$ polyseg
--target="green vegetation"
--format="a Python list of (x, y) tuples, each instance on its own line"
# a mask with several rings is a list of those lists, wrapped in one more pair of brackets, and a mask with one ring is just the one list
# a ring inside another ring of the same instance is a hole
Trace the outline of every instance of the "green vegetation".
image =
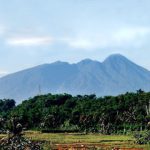
[[(20, 104), (16, 106), (14, 100), (8, 99), (0, 100), (0, 129), (1, 133), (6, 133), (2, 131), (10, 130), (10, 131), (14, 128), (11, 126), (12, 120), (15, 120), (15, 124), (21, 123), (25, 129), (32, 130), (32, 131), (25, 132), (25, 138), (26, 138), (32, 141), (41, 141), (45, 149), (53, 147), (63, 146), (72, 147), (72, 145), (68, 145), (74, 143), (85, 146), (90, 147), (95, 147), (99, 148), (108, 147), (111, 149), (114, 147), (129, 147), (133, 148), (138, 147), (146, 149), (150, 149), (148, 144), (150, 140), (150, 92), (145, 92), (140, 90), (135, 93), (128, 93), (116, 96), (96, 97), (94, 94), (81, 96), (81, 95), (74, 96), (67, 94), (58, 94), (54, 95), (50, 94), (37, 96), (24, 101)], [(0, 138), (7, 136), (4, 134), (0, 134)], [(135, 144), (135, 140), (139, 144), (144, 144), (140, 145)], [(45, 133), (43, 132), (54, 132), (52, 133)], [(58, 132), (64, 132), (62, 133), (56, 133)]]
[(13, 116), (17, 116), (19, 119), (19, 121), (25, 128), (30, 129), (43, 130), (43, 132), (77, 132), (77, 131), (86, 133), (91, 132), (98, 132), (104, 134), (127, 134), (128, 132), (135, 131), (145, 130), (149, 128), (148, 123), (150, 120), (150, 108), (149, 104), (150, 100), (150, 92), (146, 93), (140, 90), (135, 93), (127, 93), (123, 95), (115, 96), (107, 96), (98, 98), (94, 95), (86, 95), (82, 96), (80, 95), (74, 96), (67, 94), (60, 94), (54, 95), (50, 94), (37, 96), (28, 100), (23, 101), (19, 106), (14, 106), (15, 102), (12, 100), (0, 100), (0, 114), (1, 122), (0, 124), (1, 128), (8, 128), (8, 120)]
[(43, 133), (36, 131), (27, 131), (26, 133), (25, 131), (25, 136), (30, 139), (37, 141), (49, 141), (54, 143), (63, 144), (68, 143), (66, 144), (73, 143), (98, 143), (102, 142), (104, 143), (110, 141), (108, 142), (112, 142), (121, 141), (119, 142), (126, 141), (133, 141), (133, 137), (130, 135), (110, 135), (94, 134), (89, 134), (73, 133)]
[(138, 132), (134, 134), (134, 138), (136, 139), (136, 143), (141, 144), (150, 144), (150, 131), (140, 131), (142, 132)]
[[(58, 149), (55, 147), (61, 147), (59, 146), (65, 147), (65, 146), (69, 149), (68, 147), (79, 146), (80, 148), (82, 144), (83, 145), (92, 149), (92, 147), (95, 147), (95, 149), (107, 149), (105, 148), (112, 150), (112, 148), (116, 147), (117, 148), (121, 147), (122, 148), (142, 148), (145, 150), (149, 150), (149, 145), (139, 145), (135, 143), (135, 140), (132, 135), (104, 135), (96, 133), (89, 134), (73, 133), (42, 133), (38, 131), (26, 131), (24, 134), (25, 138), (29, 140), (30, 141), (40, 142), (44, 143), (42, 145), (44, 149), (44, 150), (51, 149)], [(0, 138), (5, 136), (7, 135), (4, 135), (0, 137)]]

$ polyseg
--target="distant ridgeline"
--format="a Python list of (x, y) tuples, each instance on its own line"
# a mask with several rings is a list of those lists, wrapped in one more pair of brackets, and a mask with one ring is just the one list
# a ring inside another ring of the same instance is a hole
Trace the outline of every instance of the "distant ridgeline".
[(87, 59), (85, 59), (79, 62), (74, 64), (70, 64), (66, 62), (62, 62), (58, 61), (50, 64), (45, 64), (37, 66), (14, 73), (0, 78), (0, 99), (7, 98), (15, 99), (17, 104), (24, 100), (37, 95), (51, 93), (53, 94), (58, 93), (67, 93), (73, 95), (82, 95), (95, 93), (98, 96), (104, 96), (111, 95), (116, 96), (128, 92), (136, 92), (136, 90), (141, 89), (146, 92), (150, 92), (150, 71), (147, 70), (131, 61), (127, 58), (119, 54), (109, 55), (103, 62)]
[(123, 95), (115, 96), (108, 96), (97, 98), (94, 94), (81, 96), (81, 95), (74, 96), (67, 94), (59, 94), (55, 95), (49, 94), (45, 95), (37, 96), (28, 100), (23, 101), (21, 105), (15, 106), (15, 100), (0, 100), (0, 130), (4, 129), (9, 128), (8, 121), (12, 116), (16, 116), (19, 118), (19, 122), (27, 129), (41, 129), (42, 131), (57, 132), (64, 132), (62, 131), (75, 132), (77, 131), (82, 132), (100, 132), (105, 134), (118, 133), (125, 133), (129, 131), (144, 130), (149, 128), (150, 116), (150, 93), (143, 92), (142, 90), (138, 90), (137, 93), (127, 93)]

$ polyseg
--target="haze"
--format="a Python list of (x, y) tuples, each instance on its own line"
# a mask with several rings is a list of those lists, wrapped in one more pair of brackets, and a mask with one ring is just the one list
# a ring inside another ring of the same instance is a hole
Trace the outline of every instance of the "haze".
[(94, 59), (100, 61), (104, 60), (104, 58), (114, 53), (119, 53), (127, 57), (138, 64), (150, 70), (149, 55), (150, 57), (150, 45), (149, 41), (150, 35), (150, 1), (148, 0), (140, 1), (142, 0), (74, 0), (10, 0), (1, 0), (0, 3), (0, 76), (40, 64), (55, 62), (57, 60), (66, 61), (72, 63), (77, 62), (83, 59), (88, 58)]

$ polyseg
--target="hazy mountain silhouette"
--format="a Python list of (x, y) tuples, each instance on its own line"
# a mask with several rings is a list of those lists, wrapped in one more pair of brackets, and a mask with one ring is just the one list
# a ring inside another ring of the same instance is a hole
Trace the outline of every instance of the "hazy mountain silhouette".
[(76, 64), (70, 64), (66, 62), (62, 62), (58, 61), (50, 64), (46, 64), (38, 66), (11, 74), (4, 77), (0, 78), (0, 98), (12, 98), (20, 101), (29, 97), (37, 95), (41, 90), (41, 94), (50, 93), (69, 93), (74, 95), (79, 94), (91, 94), (95, 93), (99, 96), (110, 95), (115, 95), (127, 92), (128, 91), (135, 91), (139, 89), (142, 89), (146, 91), (150, 91), (150, 72), (142, 67), (137, 65), (129, 60), (123, 56), (119, 54), (115, 54), (108, 57), (102, 62), (95, 61), (88, 59), (83, 60)]

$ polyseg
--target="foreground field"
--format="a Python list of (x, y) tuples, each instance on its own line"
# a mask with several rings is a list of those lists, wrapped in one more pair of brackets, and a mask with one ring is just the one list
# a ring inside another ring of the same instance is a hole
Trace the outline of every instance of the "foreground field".
[(88, 135), (76, 133), (77, 134), (59, 133), (42, 133), (38, 132), (28, 131), (25, 135), (26, 137), (32, 139), (30, 140), (43, 141), (48, 141), (46, 142), (55, 147), (63, 146), (61, 147), (71, 147), (75, 145), (85, 145), (89, 147), (93, 147), (111, 149), (114, 147), (131, 148), (142, 148), (146, 150), (150, 150), (150, 147), (147, 145), (139, 145), (135, 144), (135, 142), (134, 138), (130, 135), (108, 135), (92, 134), (88, 134)]
[[(147, 145), (139, 145), (135, 144), (134, 138), (132, 136), (128, 135), (106, 135), (94, 134), (90, 134), (86, 135), (77, 133), (76, 134), (62, 133), (42, 133), (35, 131), (37, 132), (31, 131), (27, 131), (29, 132), (25, 132), (25, 137), (26, 137), (31, 140), (36, 141), (40, 141), (46, 143), (44, 144), (45, 150), (52, 149), (72, 149), (70, 148), (79, 149), (83, 148), (86, 149), (106, 149), (110, 150), (114, 148), (140, 148), (146, 150), (150, 150), (150, 147)], [(0, 135), (0, 138), (4, 137), (6, 135)]]
[(25, 136), (33, 140), (44, 141), (42, 140), (46, 141), (50, 141), (54, 143), (67, 143), (84, 142), (97, 143), (107, 141), (114, 141), (112, 142), (119, 141), (129, 141), (127, 142), (133, 141), (133, 137), (132, 136), (116, 135), (108, 135), (92, 134), (86, 134), (88, 135), (77, 133), (69, 133), (71, 134), (67, 133), (41, 133), (36, 131), (36, 132), (31, 131), (31, 132), (29, 131), (25, 133)]

